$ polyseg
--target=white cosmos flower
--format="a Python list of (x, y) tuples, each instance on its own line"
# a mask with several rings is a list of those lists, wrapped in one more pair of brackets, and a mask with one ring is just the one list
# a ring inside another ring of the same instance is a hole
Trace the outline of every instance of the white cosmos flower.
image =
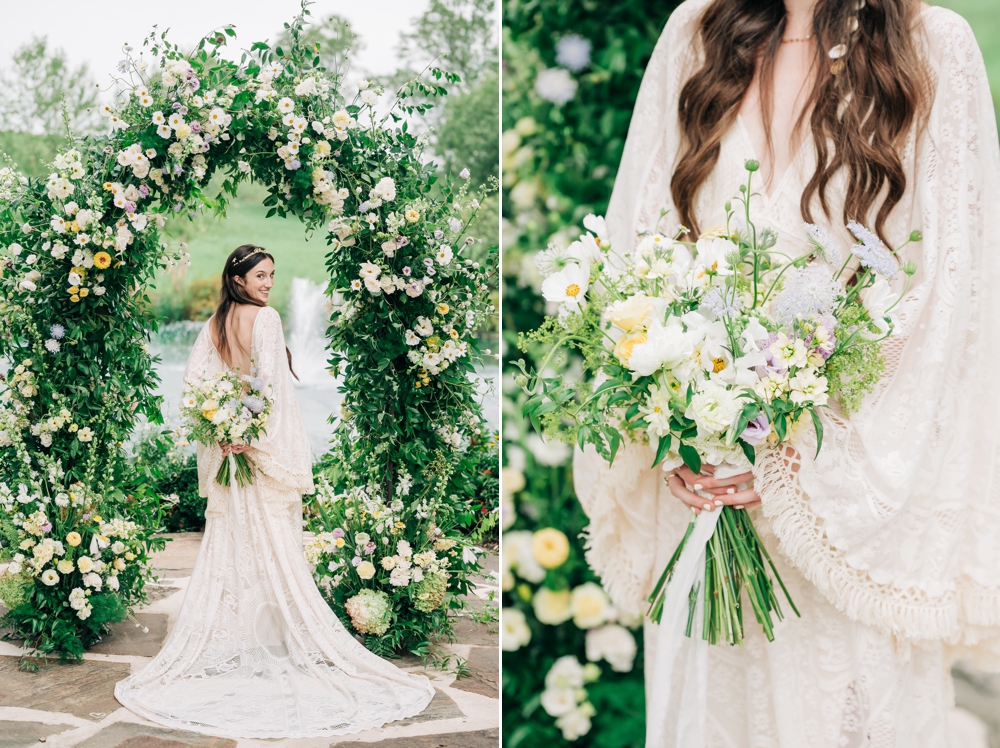
[(542, 293), (546, 301), (561, 303), (568, 309), (572, 311), (577, 311), (585, 305), (585, 295), (589, 285), (589, 268), (574, 264), (569, 264), (562, 270), (546, 278), (542, 285)]
[(437, 262), (441, 265), (447, 265), (453, 259), (453, 252), (450, 246), (446, 245), (443, 245), (437, 250), (436, 257)]
[(732, 275), (733, 271), (726, 260), (727, 256), (737, 250), (736, 245), (729, 240), (722, 238), (714, 238), (710, 239), (699, 239), (696, 245), (697, 256), (696, 264), (706, 270), (710, 270), (720, 275)]
[(277, 102), (278, 110), (283, 113), (289, 113), (293, 111), (295, 107), (295, 103), (292, 99), (288, 97), (284, 97)]

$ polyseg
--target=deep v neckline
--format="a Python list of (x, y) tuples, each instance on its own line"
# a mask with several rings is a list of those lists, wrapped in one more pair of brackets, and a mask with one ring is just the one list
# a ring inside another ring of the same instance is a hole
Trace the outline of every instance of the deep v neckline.
[[(209, 338), (213, 349), (227, 371), (234, 372), (235, 374), (235, 371), (224, 359), (217, 347), (209, 329)], [(251, 330), (251, 365), (253, 361), (253, 349), (256, 326), (261, 316), (261, 312), (264, 307), (260, 307), (255, 317)], [(207, 324), (211, 325), (211, 319)]]
[[(795, 152), (785, 169), (777, 180), (772, 179), (772, 185), (770, 189), (765, 189), (762, 185), (756, 189), (764, 199), (766, 206), (770, 207), (774, 201), (783, 191), (790, 174), (798, 163), (806, 146), (810, 142), (808, 138), (804, 138)], [(752, 138), (741, 113), (737, 113), (737, 126), (752, 158), (761, 164), (763, 163), (758, 155)]]

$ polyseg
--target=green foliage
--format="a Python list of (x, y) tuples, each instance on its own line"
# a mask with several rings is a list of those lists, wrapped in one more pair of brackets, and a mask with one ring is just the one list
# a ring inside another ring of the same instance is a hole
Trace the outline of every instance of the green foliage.
[[(829, 383), (830, 396), (841, 403), (841, 409), (846, 413), (852, 413), (859, 409), (865, 396), (872, 391), (885, 370), (885, 357), (881, 354), (881, 342), (856, 340), (853, 345), (845, 349), (830, 361), (826, 373)], [(855, 324), (864, 316), (864, 310), (859, 303), (847, 308), (840, 324), (846, 329)]]
[(143, 476), (153, 492), (164, 499), (162, 521), (165, 532), (199, 531), (204, 528), (207, 500), (199, 495), (197, 462), (194, 450), (169, 440), (168, 432), (162, 432), (154, 428), (141, 432), (136, 442), (130, 464), (135, 473)]
[[(504, 5), (503, 153), (504, 259), (503, 333), (506, 344), (505, 370), (516, 375), (518, 333), (538, 329), (545, 319), (545, 304), (539, 293), (540, 279), (534, 267), (534, 254), (553, 240), (567, 241), (579, 233), (584, 215), (605, 213), (642, 73), (668, 14), (677, 3), (672, 0), (602, 4), (581, 0), (507, 0)], [(571, 541), (570, 557), (559, 569), (549, 571), (542, 585), (555, 589), (568, 589), (595, 579), (585, 562), (579, 534), (588, 522), (572, 491), (572, 474), (566, 461), (570, 452), (560, 445), (542, 446), (532, 425), (520, 416), (524, 397), (516, 386), (504, 390), (504, 486), (516, 486), (512, 495), (504, 495), (504, 530), (560, 527)], [(504, 606), (523, 610), (533, 634), (528, 645), (503, 657), (503, 697), (504, 741), (507, 748), (567, 744), (553, 720), (538, 704), (545, 674), (558, 656), (573, 654), (584, 660), (584, 633), (571, 622), (555, 626), (539, 623), (529, 603), (533, 592), (527, 582), (504, 583)], [(572, 745), (612, 747), (641, 746), (644, 741), (643, 675), (641, 647), (631, 673), (606, 673), (586, 688), (596, 710), (592, 729)], [(572, 75), (578, 86), (574, 98), (559, 107), (541, 98), (534, 87), (539, 70), (557, 66), (555, 43), (573, 33), (591, 42), (590, 64)], [(555, 376), (577, 379), (580, 361), (567, 358), (549, 361)], [(525, 364), (538, 369), (537, 342), (526, 340)]]
[(0, 152), (5, 153), (13, 159), (24, 173), (31, 177), (40, 177), (48, 175), (46, 170), (51, 163), (59, 148), (65, 145), (65, 138), (61, 135), (37, 135), (32, 133), (8, 130), (0, 132)]
[(499, 177), (499, 145), (497, 137), (497, 124), (500, 115), (499, 104), (499, 77), (495, 75), (485, 75), (478, 80), (473, 87), (466, 92), (449, 98), (443, 109), (443, 120), (436, 134), (435, 150), (443, 159), (447, 169), (454, 174), (466, 167), (470, 170), (472, 184), (483, 184), (491, 177)]

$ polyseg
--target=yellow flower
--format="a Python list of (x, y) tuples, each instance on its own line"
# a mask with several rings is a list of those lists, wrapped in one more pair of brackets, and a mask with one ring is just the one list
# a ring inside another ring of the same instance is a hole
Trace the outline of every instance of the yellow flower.
[(67, 544), (73, 547), (79, 546), (82, 541), (82, 536), (77, 532), (73, 531), (68, 533), (66, 537)]
[(459, 334), (457, 330), (453, 328), (450, 332), (449, 334), (452, 339), (458, 339), (459, 335)]
[(82, 297), (86, 297), (89, 293), (89, 289), (87, 288), (81, 288), (79, 292), (79, 295), (82, 299)]
[(120, 558), (116, 558), (114, 561), (114, 568), (120, 571), (125, 570), (126, 566), (124, 559)]
[(94, 255), (94, 265), (100, 269), (105, 269), (109, 267), (112, 259), (109, 253), (101, 251)]
[(442, 302), (437, 305), (437, 312), (442, 315), (447, 314), (450, 309), (449, 304)]
[(645, 324), (646, 319), (655, 309), (653, 304), (654, 300), (650, 297), (640, 294), (614, 306), (614, 310), (607, 315), (611, 322), (624, 331), (629, 332), (635, 328)]
[(410, 208), (409, 210), (405, 211), (405, 219), (409, 222), (415, 222), (419, 220), (420, 216), (419, 212)]
[(569, 554), (569, 541), (564, 533), (554, 528), (544, 528), (534, 533), (532, 539), (532, 552), (539, 564), (544, 568), (551, 569), (558, 567), (565, 562)]
[(647, 333), (640, 329), (631, 332), (623, 336), (618, 342), (615, 348), (615, 354), (623, 365), (627, 365), (635, 345), (642, 344), (647, 342)]
[(72, 232), (77, 233), (81, 230), (78, 221), (74, 220), (69, 224), (69, 228)]
[(103, 185), (103, 189), (107, 191), (113, 190), (113, 186), (111, 182), (105, 182)]
[(63, 574), (67, 574), (71, 573), (74, 569), (74, 565), (72, 561), (65, 559), (63, 559), (58, 562), (57, 567), (59, 572)]
[(87, 573), (93, 570), (93, 561), (90, 557), (86, 556), (82, 556), (77, 559), (77, 566), (81, 573)]
[(68, 289), (67, 290), (68, 293), (73, 294), (77, 294), (79, 291), (79, 287), (77, 286), (73, 286)]
[(80, 299), (79, 295), (74, 294), (70, 296), (70, 298), (71, 302), (76, 303), (80, 301)]

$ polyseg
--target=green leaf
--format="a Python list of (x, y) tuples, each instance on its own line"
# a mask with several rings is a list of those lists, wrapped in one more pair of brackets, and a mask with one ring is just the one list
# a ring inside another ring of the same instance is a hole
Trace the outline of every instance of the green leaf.
[(661, 437), (660, 437), (653, 465), (650, 467), (654, 468), (658, 465), (663, 462), (667, 455), (671, 444), (671, 435), (669, 433)]
[(678, 448), (678, 452), (687, 467), (696, 473), (700, 473), (702, 465), (702, 461), (698, 452), (693, 446), (681, 443)]
[(755, 465), (756, 450), (753, 446), (742, 440), (738, 442), (751, 465)]
[(814, 407), (808, 409), (811, 416), (817, 437), (817, 441), (816, 456), (818, 456), (822, 445), (823, 435), (823, 427), (817, 411)]

